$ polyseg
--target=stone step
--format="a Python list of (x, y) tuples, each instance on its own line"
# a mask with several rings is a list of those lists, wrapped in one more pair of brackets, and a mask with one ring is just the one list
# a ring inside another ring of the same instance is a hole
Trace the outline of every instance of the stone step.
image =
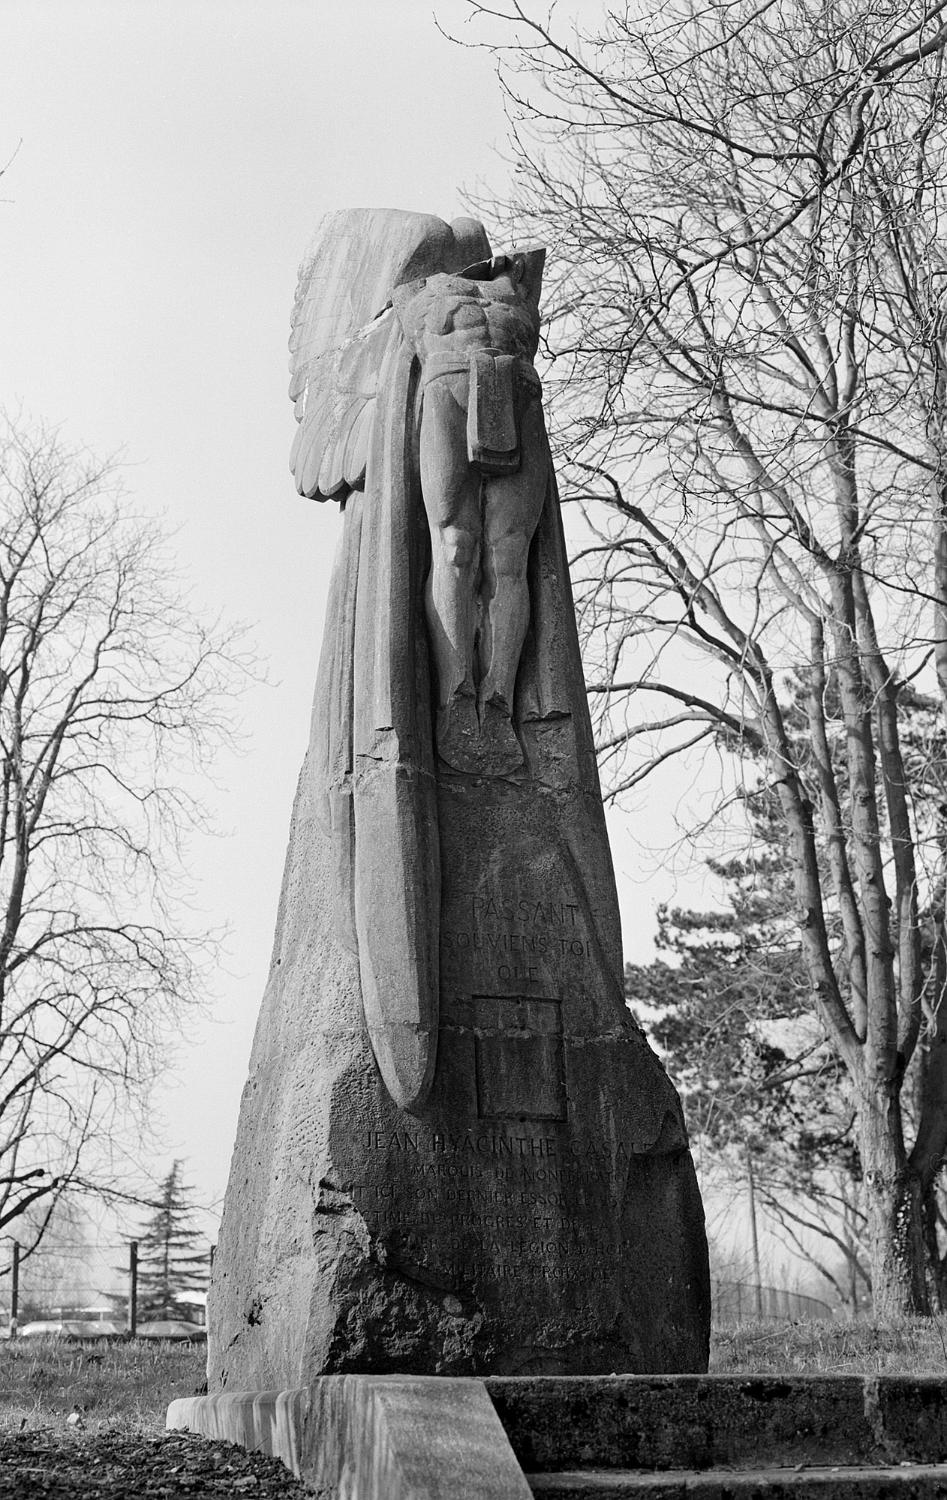
[(296, 1391), (221, 1394), (172, 1402), (167, 1423), (276, 1454), (325, 1500), (527, 1500), (531, 1495), (547, 1500), (871, 1500), (947, 1500), (947, 1381), (936, 1377), (627, 1376), (459, 1378), (351, 1375), (323, 1377)]
[(942, 1500), (947, 1494), (947, 1470), (944, 1466), (903, 1464), (895, 1466), (776, 1467), (738, 1470), (714, 1469), (695, 1471), (594, 1470), (525, 1475), (536, 1500), (686, 1500), (781, 1500)]
[(631, 1470), (674, 1471), (791, 1469), (798, 1465), (828, 1469), (873, 1464), (887, 1466), (947, 1463), (947, 1383), (938, 1377), (774, 1376), (618, 1376), (552, 1377), (490, 1377), (484, 1382), (519, 1462), (527, 1473)]

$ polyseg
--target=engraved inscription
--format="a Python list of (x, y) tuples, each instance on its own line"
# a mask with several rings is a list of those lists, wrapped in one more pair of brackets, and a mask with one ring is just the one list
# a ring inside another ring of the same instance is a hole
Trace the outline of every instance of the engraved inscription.
[(578, 904), (561, 899), (536, 899), (532, 897), (506, 900), (469, 892), (464, 898), (465, 911), (458, 911), (453, 925), (444, 925), (442, 939), (446, 961), (449, 967), (472, 955), (492, 961), (495, 977), (504, 982), (532, 986), (550, 982), (547, 977), (562, 960), (588, 962), (591, 957), (591, 944), (583, 934), (581, 910)]
[(488, 920), (532, 926), (540, 925), (547, 927), (574, 927), (578, 925), (579, 905), (558, 900), (544, 901), (525, 898), (508, 903), (494, 898), (473, 894), (469, 897), (471, 921), (475, 927)]
[(457, 1132), (429, 1130), (370, 1131), (365, 1138), (366, 1164), (374, 1159), (380, 1169), (351, 1187), (356, 1204), (376, 1232), (384, 1235), (391, 1260), (413, 1267), (416, 1272), (459, 1285), (482, 1279), (499, 1282), (542, 1279), (570, 1284), (580, 1275), (583, 1287), (612, 1280), (616, 1248), (600, 1228), (610, 1217), (608, 1207), (629, 1148), (620, 1140), (607, 1149), (599, 1145), (575, 1145), (555, 1126), (545, 1131), (498, 1126)]
[(594, 1297), (615, 1278), (620, 1210), (629, 1171), (623, 1149), (603, 1120), (590, 1130), (568, 1094), (572, 1054), (569, 1038), (586, 1027), (587, 987), (598, 958), (586, 908), (565, 885), (545, 887), (525, 873), (508, 881), (466, 887), (449, 895), (441, 935), (443, 1106), (463, 1128), (453, 1132), (414, 1128), (376, 1143), (362, 1181), (384, 1183), (382, 1188), (365, 1187), (356, 1199), (390, 1263), (436, 1285), (459, 1287), (478, 1282), (477, 1295), (487, 1296), (491, 1282), (498, 1295), (538, 1282), (554, 1283), (556, 1298)]

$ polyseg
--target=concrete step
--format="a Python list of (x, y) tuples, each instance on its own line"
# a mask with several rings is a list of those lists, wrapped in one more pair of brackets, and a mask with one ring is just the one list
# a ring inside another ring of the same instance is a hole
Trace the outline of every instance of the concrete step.
[(834, 1466), (727, 1470), (719, 1468), (697, 1471), (650, 1471), (590, 1470), (525, 1476), (537, 1500), (692, 1500), (790, 1500), (942, 1500), (947, 1494), (947, 1467), (903, 1464), (895, 1466)]
[(895, 1468), (903, 1463), (937, 1465), (947, 1462), (947, 1382), (937, 1377), (610, 1376), (554, 1377), (491, 1377), (484, 1382), (519, 1462), (528, 1474), (610, 1470), (680, 1471), (793, 1469), (797, 1465), (827, 1469), (873, 1464)]
[(460, 1378), (346, 1375), (317, 1378), (309, 1387), (280, 1392), (226, 1393), (172, 1402), (168, 1428), (186, 1428), (276, 1454), (325, 1500), (516, 1500), (716, 1500), (947, 1500), (947, 1381), (936, 1377), (629, 1376)]

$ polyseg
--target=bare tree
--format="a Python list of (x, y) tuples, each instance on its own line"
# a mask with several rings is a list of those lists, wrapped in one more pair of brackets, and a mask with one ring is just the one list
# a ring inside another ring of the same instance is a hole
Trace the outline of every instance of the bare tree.
[(35, 1244), (65, 1189), (111, 1190), (106, 1147), (128, 1111), (145, 1103), (149, 1084), (166, 1060), (166, 1041), (196, 998), (203, 940), (189, 932), (184, 913), (183, 841), (204, 817), (193, 790), (231, 730), (232, 694), (246, 667), (237, 631), (201, 625), (180, 593), (160, 529), (128, 514), (115, 466), (66, 449), (54, 435), (5, 424), (0, 439), (0, 1233), (15, 1224)]
[[(471, 4), (498, 54), (511, 104), (514, 193), (500, 215), (551, 246), (550, 269), (560, 266), (548, 333), (552, 394), (570, 498), (580, 503), (587, 526), (579, 591), (595, 678), (603, 766), (619, 794), (673, 755), (732, 748), (731, 777), (760, 762), (781, 804), (794, 878), (796, 913), (812, 999), (849, 1080), (862, 1159), (875, 1307), (881, 1314), (930, 1310), (937, 1249), (930, 1206), (947, 1143), (947, 949), (944, 930), (947, 807), (914, 796), (917, 775), (943, 781), (947, 682), (947, 354), (942, 220), (945, 188), (945, 3), (686, 0), (652, 13), (623, 4), (605, 11), (597, 35), (557, 32), (532, 6)], [(905, 705), (917, 685), (937, 706), (922, 772), (903, 736)], [(787, 725), (790, 680), (803, 685), (807, 733), (794, 739)]]

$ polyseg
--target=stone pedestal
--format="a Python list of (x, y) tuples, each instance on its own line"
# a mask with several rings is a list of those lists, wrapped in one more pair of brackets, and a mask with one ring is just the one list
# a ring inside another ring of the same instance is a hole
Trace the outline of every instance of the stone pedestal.
[(396, 1109), (374, 1065), (360, 1009), (358, 959), (339, 939), (331, 908), (332, 858), (310, 760), (299, 788), (271, 977), (259, 1023), (215, 1265), (210, 1312), (210, 1390), (292, 1386), (327, 1372), (527, 1373), (691, 1370), (705, 1368), (708, 1305), (702, 1213), (677, 1096), (622, 1000), (613, 878), (607, 865), (589, 882), (588, 847), (603, 847), (602, 805), (581, 790), (441, 773), (437, 792), (441, 843), (441, 1002), (435, 1078), (430, 1097), (417, 1115)]

